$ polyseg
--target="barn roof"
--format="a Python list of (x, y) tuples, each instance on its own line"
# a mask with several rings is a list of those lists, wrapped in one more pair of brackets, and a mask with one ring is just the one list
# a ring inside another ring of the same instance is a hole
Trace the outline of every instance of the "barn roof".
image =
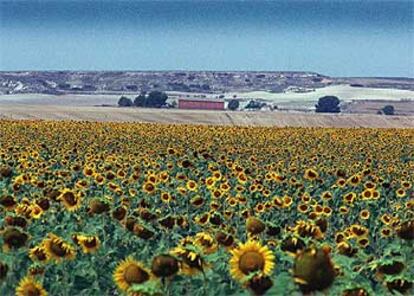
[(220, 102), (224, 103), (224, 101), (223, 99), (209, 98), (187, 98), (181, 97), (177, 99), (181, 101), (187, 101), (204, 102)]

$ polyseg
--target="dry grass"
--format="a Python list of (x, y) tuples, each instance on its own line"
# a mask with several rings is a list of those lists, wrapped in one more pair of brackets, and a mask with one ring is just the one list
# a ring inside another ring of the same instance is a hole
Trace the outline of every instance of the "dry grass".
[(228, 112), (224, 111), (220, 112), (212, 111), (182, 110), (149, 109), (106, 107), (87, 107), (59, 106), (19, 105), (0, 105), (0, 118), (25, 119), (68, 120), (109, 121), (176, 123), (189, 124), (234, 125), (240, 125), (275, 126), (282, 127), (286, 126), (297, 127), (368, 127), (391, 128), (414, 128), (414, 116), (389, 116), (369, 114), (323, 114), (301, 113), (275, 112)]

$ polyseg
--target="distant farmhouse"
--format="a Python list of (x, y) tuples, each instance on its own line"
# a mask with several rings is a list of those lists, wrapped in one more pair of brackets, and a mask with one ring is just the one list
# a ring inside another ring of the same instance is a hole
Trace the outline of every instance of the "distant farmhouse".
[(225, 104), (224, 100), (220, 99), (205, 98), (199, 99), (201, 98), (179, 98), (178, 101), (178, 108), (181, 109), (187, 109), (208, 110), (224, 110), (225, 108)]

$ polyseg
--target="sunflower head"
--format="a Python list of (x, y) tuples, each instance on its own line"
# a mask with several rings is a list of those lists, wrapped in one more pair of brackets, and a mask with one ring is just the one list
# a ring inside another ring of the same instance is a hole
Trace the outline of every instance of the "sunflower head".
[(230, 272), (233, 278), (240, 281), (244, 281), (245, 277), (252, 273), (256, 273), (267, 276), (271, 274), (273, 269), (275, 265), (274, 260), (275, 258), (271, 250), (266, 246), (262, 246), (259, 242), (255, 241), (247, 241), (246, 243), (242, 244), (230, 251), (232, 256), (229, 263), (230, 267)]
[(81, 205), (81, 197), (73, 191), (69, 189), (64, 189), (58, 198), (63, 204), (66, 209), (71, 212), (79, 209)]
[(179, 268), (178, 260), (172, 256), (167, 254), (168, 255), (159, 255), (153, 258), (151, 270), (152, 272), (155, 276), (164, 278), (165, 277), (169, 277), (174, 275), (178, 272)]
[(304, 249), (305, 249), (306, 245), (304, 241), (299, 238), (295, 237), (287, 237), (287, 238), (283, 240), (281, 246), (281, 250), (287, 253), (288, 255), (293, 256), (294, 256), (299, 252)]
[(48, 261), (50, 257), (48, 253), (43, 246), (37, 246), (29, 250), (29, 256), (32, 261), (39, 262), (44, 262)]
[(72, 237), (76, 244), (78, 244), (82, 249), (85, 254), (91, 253), (95, 253), (98, 249), (100, 246), (100, 242), (99, 237), (95, 236), (73, 235), (75, 236)]
[(410, 281), (403, 279), (394, 279), (394, 280), (386, 282), (386, 285), (389, 291), (393, 293), (394, 292), (396, 291), (400, 293), (400, 294), (404, 294), (411, 290), (414, 285), (414, 283)]
[(9, 227), (2, 231), (2, 233), (4, 245), (3, 247), (5, 251), (7, 251), (11, 249), (18, 249), (25, 246), (27, 241), (29, 237), (27, 233), (23, 232), (17, 228), (13, 227)]
[(255, 235), (259, 234), (265, 230), (266, 226), (261, 220), (255, 217), (249, 217), (246, 222), (246, 228), (249, 233), (253, 235)]
[(71, 260), (75, 258), (76, 253), (75, 249), (61, 238), (53, 234), (48, 234), (48, 238), (43, 241), (43, 247), (45, 250), (48, 256), (56, 261), (60, 261), (64, 259), (68, 259)]
[(229, 247), (233, 246), (234, 242), (234, 237), (230, 234), (220, 231), (216, 234), (216, 236), (215, 237), (218, 243), (223, 246), (225, 247)]
[(12, 210), (17, 204), (17, 203), (14, 197), (10, 195), (4, 195), (0, 197), (0, 205), (4, 207), (7, 210)]
[(406, 240), (414, 240), (414, 220), (410, 220), (412, 221), (406, 221), (402, 223), (396, 228), (396, 232), (399, 237)]
[(42, 215), (44, 211), (43, 210), (39, 205), (35, 204), (34, 203), (31, 207), (31, 217), (35, 219), (39, 219)]
[(16, 296), (29, 296), (27, 295), (34, 296), (46, 296), (48, 295), (46, 291), (40, 283), (36, 281), (31, 277), (29, 276), (25, 276), (19, 283), (17, 287), (15, 292)]
[(101, 214), (109, 211), (110, 209), (109, 204), (97, 198), (95, 198), (91, 200), (89, 204), (89, 208), (88, 213), (93, 215), (94, 214)]
[(269, 276), (262, 276), (258, 275), (260, 276), (255, 276), (247, 282), (247, 287), (252, 291), (254, 295), (264, 295), (273, 285), (273, 283)]
[(32, 276), (43, 275), (44, 275), (45, 271), (45, 267), (40, 264), (36, 263), (32, 265), (28, 268), (28, 275)]
[(0, 281), (6, 278), (7, 274), (9, 269), (7, 264), (2, 262), (0, 262)]
[(298, 254), (295, 259), (294, 270), (294, 275), (295, 281), (299, 286), (302, 292), (306, 294), (312, 292), (312, 291), (323, 290), (331, 285), (335, 277), (335, 270), (328, 253), (322, 249), (318, 249), (311, 247)]
[(196, 234), (194, 240), (194, 244), (201, 249), (202, 249), (205, 254), (209, 254), (213, 253), (217, 250), (218, 246), (218, 244), (215, 239), (216, 238), (212, 237), (209, 233), (201, 232)]
[(112, 213), (112, 217), (117, 220), (120, 221), (124, 220), (127, 214), (127, 207), (125, 206), (119, 206), (113, 210)]
[(12, 176), (13, 172), (13, 168), (7, 165), (4, 165), (0, 167), (0, 177), (4, 178), (8, 178)]
[(191, 276), (204, 271), (205, 268), (209, 267), (201, 255), (197, 247), (193, 246), (190, 242), (184, 246), (179, 246), (173, 249), (171, 252), (172, 255), (177, 257), (180, 261), (180, 272), (185, 275)]
[(137, 284), (142, 284), (150, 279), (150, 274), (148, 270), (139, 262), (135, 260), (131, 257), (129, 257), (119, 263), (114, 271), (113, 276), (114, 281), (119, 289), (126, 292), (132, 285)]

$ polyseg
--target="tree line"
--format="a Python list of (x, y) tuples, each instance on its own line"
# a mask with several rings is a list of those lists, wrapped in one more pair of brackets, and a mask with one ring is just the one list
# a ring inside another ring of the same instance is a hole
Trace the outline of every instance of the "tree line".
[(147, 93), (143, 91), (133, 100), (125, 96), (121, 97), (118, 102), (118, 106), (123, 107), (130, 107), (134, 106), (139, 107), (143, 107), (160, 108), (164, 106), (166, 106), (166, 102), (168, 98), (168, 96), (165, 92), (157, 91), (152, 91), (148, 93)]

